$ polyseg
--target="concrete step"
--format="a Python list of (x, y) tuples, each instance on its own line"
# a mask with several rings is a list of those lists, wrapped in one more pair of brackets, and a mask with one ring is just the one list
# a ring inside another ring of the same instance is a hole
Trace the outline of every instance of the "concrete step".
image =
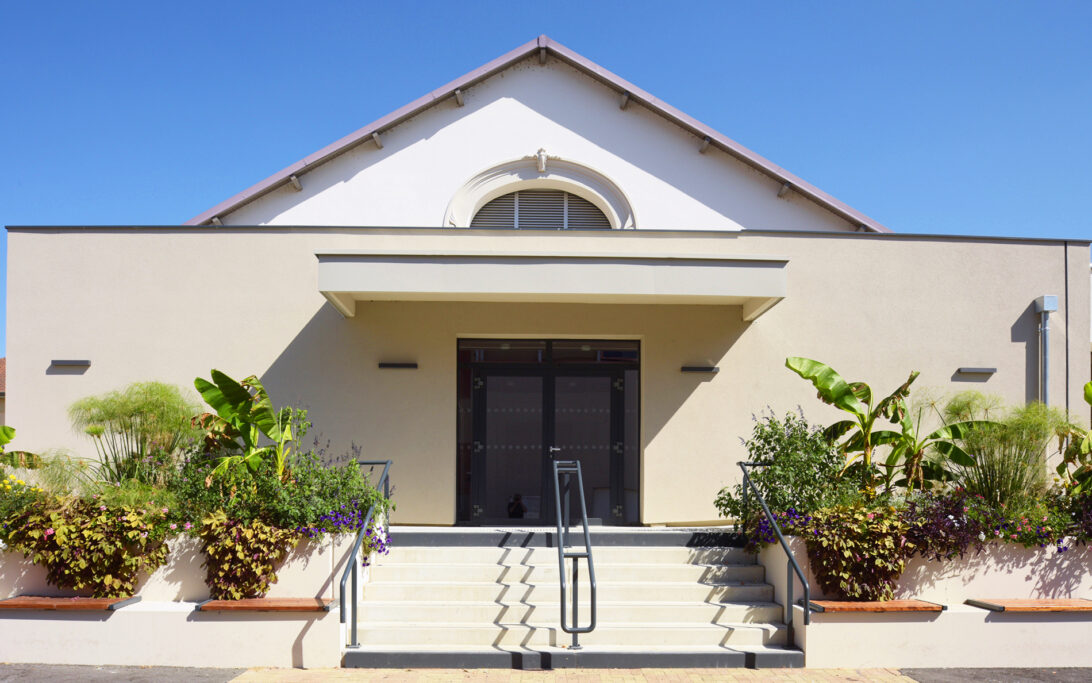
[(646, 647), (590, 645), (577, 650), (547, 647), (528, 648), (495, 646), (474, 647), (365, 646), (347, 649), (342, 666), (372, 668), (437, 668), (464, 669), (497, 668), (530, 670), (576, 668), (780, 668), (805, 666), (803, 653), (793, 648), (775, 646), (734, 648), (719, 646), (704, 647), (692, 646), (676, 647), (650, 646)]
[[(555, 556), (553, 563), (544, 565), (506, 564), (433, 563), (415, 562), (402, 563), (383, 561), (371, 568), (371, 582), (400, 581), (493, 581), (507, 583), (558, 583), (558, 568)], [(760, 565), (709, 565), (666, 563), (640, 564), (600, 564), (596, 562), (596, 580), (603, 582), (617, 581), (648, 582), (681, 582), (690, 581), (714, 584), (719, 583), (764, 582), (764, 568)], [(580, 561), (580, 575), (587, 578), (587, 563)]]
[[(530, 603), (558, 601), (559, 585), (486, 582), (422, 581), (418, 582), (379, 582), (364, 584), (365, 601), (421, 601)], [(597, 586), (597, 599), (601, 601), (640, 602), (760, 602), (773, 600), (773, 587), (764, 583), (732, 583), (706, 584), (691, 582), (599, 582)], [(580, 599), (585, 603), (588, 598), (588, 584), (583, 580), (580, 585)]]
[[(426, 623), (438, 624), (458, 622), (471, 623), (520, 623), (545, 626), (556, 626), (561, 616), (556, 594), (553, 602), (542, 602), (532, 605), (520, 603), (503, 604), (492, 602), (365, 601), (360, 604), (359, 624), (363, 627), (373, 622)], [(724, 604), (684, 602), (600, 602), (597, 606), (598, 619), (604, 622), (625, 623), (651, 623), (662, 622), (696, 624), (769, 623), (780, 622), (783, 609), (774, 602), (728, 603)], [(580, 605), (585, 616), (588, 605)]]
[[(390, 533), (393, 544), (401, 546), (440, 547), (468, 546), (557, 548), (556, 527), (537, 526), (492, 528), (478, 527), (405, 527), (391, 526)], [(593, 547), (615, 546), (636, 547), (680, 547), (693, 548), (716, 547), (744, 547), (746, 538), (724, 527), (686, 528), (655, 528), (594, 526), (589, 530)], [(583, 534), (574, 527), (568, 535), (571, 543), (583, 543)]]
[[(560, 646), (570, 642), (572, 637), (556, 626), (545, 627), (514, 623), (482, 625), (455, 622), (440, 625), (429, 623), (407, 624), (399, 622), (371, 622), (359, 631), (360, 644), (374, 646), (403, 646), (410, 645), (422, 647), (451, 646), (519, 646), (523, 647)], [(702, 625), (667, 623), (599, 623), (594, 631), (580, 636), (581, 643), (589, 645), (640, 646), (761, 646), (786, 644), (786, 630), (784, 626), (768, 624), (732, 624)]]
[[(389, 554), (379, 558), (377, 564), (386, 562), (399, 563), (461, 563), (520, 564), (549, 566), (557, 563), (557, 548), (483, 547), (430, 547), (400, 546), (396, 544), (390, 548)], [(632, 563), (651, 564), (655, 563), (712, 565), (719, 564), (741, 565), (758, 563), (755, 555), (737, 547), (707, 548), (663, 547), (632, 547), (598, 546), (593, 543), (593, 557), (597, 567), (617, 563)]]

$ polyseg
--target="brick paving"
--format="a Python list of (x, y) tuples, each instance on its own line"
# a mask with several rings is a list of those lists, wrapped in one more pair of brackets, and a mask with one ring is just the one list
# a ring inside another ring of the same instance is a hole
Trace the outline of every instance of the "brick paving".
[(401, 682), (414, 683), (440, 683), (450, 681), (476, 681), (484, 683), (536, 683), (546, 681), (553, 683), (643, 683), (772, 682), (810, 683), (859, 682), (913, 683), (914, 679), (905, 676), (895, 669), (776, 669), (760, 670), (738, 669), (563, 669), (541, 672), (494, 669), (481, 670), (467, 669), (420, 669), (416, 670), (376, 669), (326, 669), (304, 670), (266, 669), (251, 669), (234, 679), (231, 683), (308, 683), (320, 681)]

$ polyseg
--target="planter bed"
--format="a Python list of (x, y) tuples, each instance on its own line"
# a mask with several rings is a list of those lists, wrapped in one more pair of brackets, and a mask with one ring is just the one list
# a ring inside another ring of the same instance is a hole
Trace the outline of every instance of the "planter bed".
[[(0, 644), (0, 662), (99, 665), (245, 667), (339, 667), (343, 638), (336, 602), (341, 574), (354, 537), (348, 536), (303, 542), (292, 551), (278, 572), (278, 579), (265, 599), (237, 602), (246, 609), (210, 609), (200, 540), (182, 535), (169, 541), (171, 551), (166, 564), (142, 581), (136, 595), (111, 611), (103, 605), (93, 610), (46, 606), (20, 609), (0, 609), (0, 617), (6, 636)], [(42, 605), (92, 605), (92, 599), (72, 597), (45, 582), (45, 571), (14, 552), (0, 553), (0, 598), (16, 598), (7, 604), (28, 603), (28, 595), (41, 596)]]
[[(1092, 550), (1081, 546), (1064, 553), (995, 542), (980, 554), (941, 563), (915, 558), (910, 560), (895, 592), (895, 599), (920, 601), (947, 606), (943, 611), (875, 611), (871, 606), (884, 603), (856, 603), (862, 606), (811, 612), (811, 625), (803, 625), (804, 610), (799, 604), (793, 609), (796, 645), (805, 651), (806, 666), (814, 668), (995, 667), (1092, 667), (1092, 651), (1086, 646), (1092, 639), (1092, 611), (993, 611), (964, 603), (985, 596), (1005, 596), (991, 602), (1016, 605), (1083, 604), (1075, 601), (1092, 596)], [(779, 544), (762, 549), (758, 557), (775, 589), (775, 599), (784, 604), (787, 559)], [(809, 579), (812, 601), (824, 605), (830, 597), (823, 594), (810, 570), (805, 544), (801, 538), (788, 538), (795, 557)], [(794, 585), (794, 598), (802, 598), (802, 585)]]

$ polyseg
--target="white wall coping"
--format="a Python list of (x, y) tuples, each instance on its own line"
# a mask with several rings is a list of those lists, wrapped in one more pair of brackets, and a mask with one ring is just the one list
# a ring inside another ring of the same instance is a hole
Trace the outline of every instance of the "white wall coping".
[(766, 262), (787, 265), (790, 259), (784, 256), (757, 254), (733, 254), (693, 253), (667, 254), (651, 252), (645, 253), (593, 251), (535, 250), (503, 251), (441, 249), (329, 249), (315, 252), (315, 256), (322, 262), (333, 258), (356, 257), (428, 257), (505, 258), (605, 259), (618, 260), (660, 260)]

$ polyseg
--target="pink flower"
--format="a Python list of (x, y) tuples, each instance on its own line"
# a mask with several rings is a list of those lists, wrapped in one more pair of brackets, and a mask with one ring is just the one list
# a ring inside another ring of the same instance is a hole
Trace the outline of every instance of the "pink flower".
[(148, 536), (148, 534), (146, 531), (141, 533), (141, 537), (143, 538)]
[(189, 529), (193, 527), (192, 523), (188, 522), (187, 521), (184, 525), (184, 529), (188, 530)]
[(175, 529), (177, 528), (177, 524), (173, 523), (171, 524), (170, 525), (170, 529), (174, 530)]
[(49, 536), (54, 534), (54, 529), (52, 528), (47, 528), (45, 531), (45, 536)]
[(165, 507), (161, 509), (163, 513), (168, 513), (169, 511), (169, 509)]
[(104, 511), (108, 508), (104, 505), (100, 505), (99, 509), (102, 511)]

